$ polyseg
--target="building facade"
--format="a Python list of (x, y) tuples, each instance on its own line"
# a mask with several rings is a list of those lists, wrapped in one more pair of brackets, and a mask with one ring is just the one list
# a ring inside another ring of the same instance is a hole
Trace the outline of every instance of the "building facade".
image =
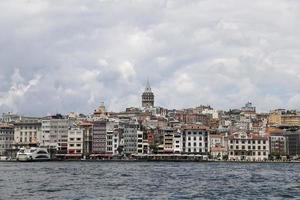
[(0, 156), (11, 156), (12, 148), (13, 148), (14, 138), (14, 129), (13, 125), (5, 124), (0, 123)]
[(129, 122), (124, 124), (124, 131), (123, 135), (124, 141), (124, 152), (126, 155), (133, 154), (137, 153), (138, 133), (139, 125), (137, 122)]
[(56, 150), (58, 154), (67, 154), (68, 148), (68, 133), (70, 124), (68, 119), (66, 119), (60, 116), (52, 116), (46, 118), (42, 120), (41, 125), (42, 123), (42, 139), (41, 146), (50, 149)]
[(229, 146), (228, 151), (229, 151), (228, 158), (229, 160), (242, 161), (264, 161), (268, 159), (269, 155), (269, 141), (268, 137), (264, 137), (257, 134), (248, 134), (245, 132), (237, 132), (229, 136), (228, 145)]
[(291, 157), (300, 157), (300, 130), (296, 130), (298, 131), (286, 131), (284, 134), (284, 135), (286, 139), (286, 148), (287, 154)]
[(93, 122), (93, 139), (92, 148), (93, 154), (105, 154), (106, 152), (106, 140), (107, 142), (106, 135), (106, 128), (107, 122), (103, 120), (104, 121), (97, 121)]
[(281, 134), (274, 134), (269, 137), (270, 147), (270, 153), (271, 155), (276, 157), (285, 156), (287, 155), (286, 146), (286, 138), (283, 134), (279, 133)]
[(17, 149), (21, 147), (37, 146), (40, 145), (41, 141), (42, 141), (41, 134), (41, 124), (40, 119), (32, 118), (24, 118), (14, 123), (14, 144)]
[(183, 152), (189, 154), (198, 154), (207, 155), (209, 152), (209, 130), (207, 127), (196, 125), (185, 125), (182, 131), (183, 143)]
[(82, 128), (78, 127), (70, 127), (68, 131), (68, 154), (73, 155), (75, 155), (82, 156), (83, 152), (83, 146), (84, 132)]

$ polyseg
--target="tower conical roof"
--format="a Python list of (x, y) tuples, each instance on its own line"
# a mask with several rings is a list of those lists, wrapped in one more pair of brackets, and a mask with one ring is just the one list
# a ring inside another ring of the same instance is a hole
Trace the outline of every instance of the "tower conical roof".
[(145, 92), (152, 92), (149, 80), (148, 78), (146, 85)]

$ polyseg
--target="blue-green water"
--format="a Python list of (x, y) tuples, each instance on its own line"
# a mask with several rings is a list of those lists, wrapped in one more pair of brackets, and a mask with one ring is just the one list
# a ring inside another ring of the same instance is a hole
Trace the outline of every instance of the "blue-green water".
[(259, 164), (239, 163), (193, 163), (159, 162), (53, 162), (31, 163), (12, 163), (0, 163), (0, 199), (117, 199), (280, 199), (289, 198), (300, 199), (300, 165), (289, 163), (284, 164), (276, 163), (263, 163)]

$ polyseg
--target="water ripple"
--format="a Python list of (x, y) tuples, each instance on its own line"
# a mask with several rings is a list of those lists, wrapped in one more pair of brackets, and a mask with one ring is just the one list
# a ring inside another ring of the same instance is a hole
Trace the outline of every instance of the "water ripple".
[(82, 199), (189, 199), (281, 199), (290, 198), (299, 199), (300, 195), (300, 167), (296, 164), (279, 164), (281, 163), (271, 164), (215, 163), (163, 163), (157, 162), (145, 163), (119, 162), (121, 163), (105, 162), (47, 162), (43, 163), (0, 163), (0, 189), (1, 199), (69, 199), (73, 200)]

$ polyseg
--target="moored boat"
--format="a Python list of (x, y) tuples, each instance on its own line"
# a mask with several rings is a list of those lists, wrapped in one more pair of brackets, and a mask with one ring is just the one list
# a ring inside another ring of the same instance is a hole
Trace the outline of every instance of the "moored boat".
[(17, 152), (17, 161), (45, 161), (50, 160), (50, 155), (47, 150), (48, 149), (36, 147), (31, 147), (30, 149), (22, 148)]

